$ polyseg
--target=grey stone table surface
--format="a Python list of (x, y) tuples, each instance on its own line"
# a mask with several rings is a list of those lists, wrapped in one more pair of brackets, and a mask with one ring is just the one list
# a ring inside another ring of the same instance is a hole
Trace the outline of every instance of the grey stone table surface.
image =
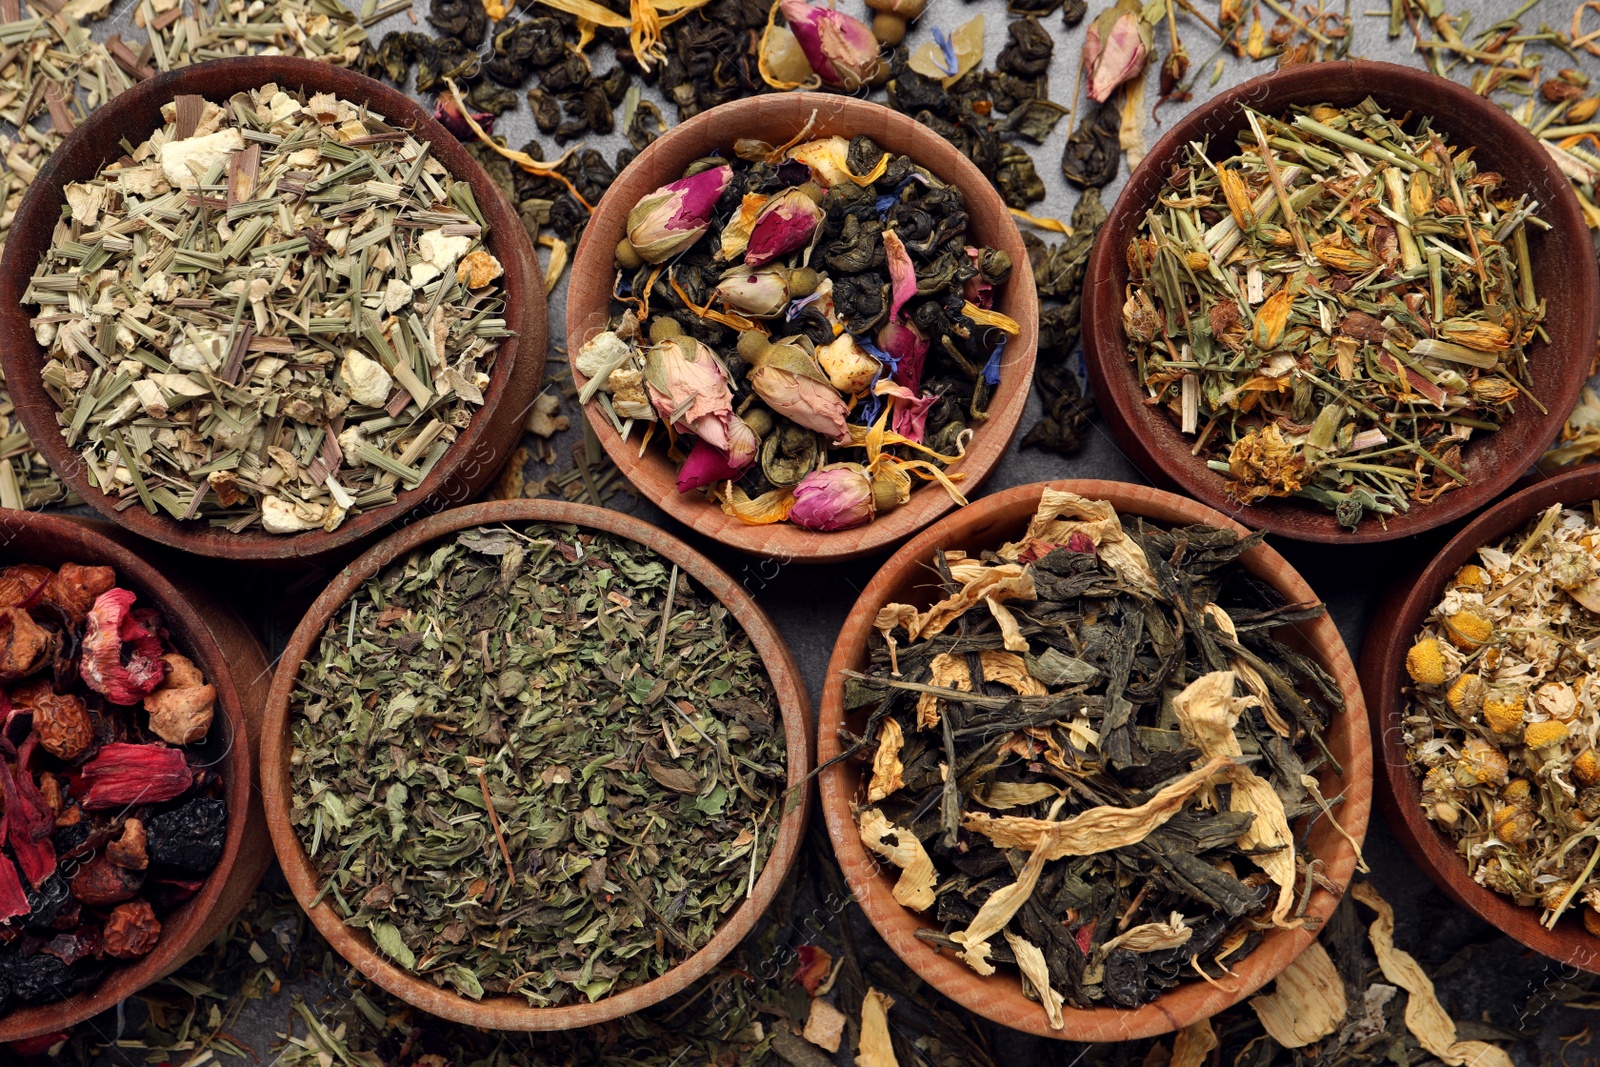
[[(1535, 1019), (1517, 1019), (1517, 1009), (1542, 989), (1552, 989), (1569, 974), (1486, 929), (1446, 902), (1401, 851), (1375, 811), (1367, 849), (1373, 880), (1399, 911), (1403, 941), (1430, 967), (1465, 952), (1470, 963), (1440, 987), (1457, 1018), (1477, 1018), (1487, 1011), (1497, 1025), (1549, 1031), (1518, 1051), (1520, 1063), (1561, 1062), (1560, 1036), (1577, 1032), (1587, 1025), (1582, 1013), (1554, 1010)], [(630, 509), (704, 549), (757, 596), (794, 650), (815, 703), (835, 636), (880, 559), (831, 566), (781, 565), (741, 556), (685, 530), (644, 503), (628, 503)], [(1410, 572), (1444, 541), (1436, 534), (1377, 546), (1318, 546), (1272, 540), (1325, 600), (1353, 656), (1358, 656), (1367, 622), (1380, 595)], [(1098, 420), (1085, 435), (1083, 450), (1072, 458), (1011, 446), (983, 493), (1047, 479), (1090, 478), (1144, 482)], [(1350, 56), (1424, 65), (1410, 34), (1388, 37), (1388, 0), (1347, 0), (1326, 5), (1350, 14)], [(1198, 70), (1197, 99), (1271, 70), (1271, 65), (1213, 53), (1216, 38), (1179, 5), (1178, 23)], [(990, 64), (1006, 41), (1005, 0), (932, 0), (907, 39), (913, 46), (930, 39), (933, 26), (948, 31), (980, 12), (986, 17), (985, 58)], [(1474, 31), (1519, 12), (1525, 26), (1567, 28), (1572, 18), (1572, 0), (1495, 0), (1454, 5), (1470, 11)], [(1059, 168), (1067, 128), (1063, 122), (1043, 146), (1030, 149), (1049, 195), (1033, 212), (1067, 219), (1078, 197)], [(1054, 99), (1070, 101), (1088, 22), (1069, 28), (1054, 13), (1041, 21), (1057, 42), (1050, 74)], [(248, 1017), (235, 1029), (258, 1049), (268, 1048), (285, 1015), (277, 1008)], [(500, 118), (494, 130), (515, 148), (537, 134), (526, 105)], [(549, 302), (552, 358), (564, 358), (565, 281)], [(112, 16), (98, 24), (96, 33), (130, 32), (133, 0), (115, 0)], [(427, 29), (402, 12), (371, 29), (375, 42), (387, 29)], [(144, 1062), (139, 1049), (124, 1047), (106, 1053), (107, 1064)], [(618, 135), (586, 140), (610, 159), (626, 142)], [(576, 425), (554, 441), (557, 456), (568, 456), (579, 439)], [(1600, 1062), (1585, 1046), (1566, 1048), (1567, 1064)], [(1021, 424), (1024, 430), (1039, 417), (1039, 399), (1032, 396)], [(1126, 166), (1102, 195), (1110, 206), (1127, 175)], [(1575, 62), (1584, 71), (1600, 77), (1600, 62), (1584, 54)], [(1157, 62), (1149, 68), (1148, 103), (1157, 99)], [(1027, 1045), (1026, 1057), (1056, 1063), (1058, 1056)], [(1168, 121), (1182, 113), (1185, 104), (1167, 104), (1158, 115)], [(1278, 4), (1266, 3), (1257, 10), (1270, 27)], [(838, 0), (842, 10), (862, 14), (861, 0)], [(1157, 32), (1157, 57), (1166, 53), (1166, 28)], [(1163, 128), (1148, 122), (1145, 135), (1152, 144)], [(1218, 4), (1205, 2), (1195, 5), (1214, 19)], [(532, 15), (539, 6), (523, 0), (516, 12)], [(419, 23), (428, 0), (417, 0), (415, 10)], [(103, 1018), (96, 1024), (114, 1030), (117, 1022)], [(1089, 18), (1106, 5), (1095, 0)], [(670, 122), (676, 109), (663, 105)]]

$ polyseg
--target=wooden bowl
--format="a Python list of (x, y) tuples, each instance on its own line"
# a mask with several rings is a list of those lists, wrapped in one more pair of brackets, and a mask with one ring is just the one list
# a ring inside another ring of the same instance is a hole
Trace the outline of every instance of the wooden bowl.
[(272, 859), (259, 795), (254, 786), (257, 747), (270, 670), (261, 641), (236, 613), (217, 602), (201, 586), (163, 575), (182, 572), (175, 566), (156, 567), (144, 557), (150, 546), (105, 523), (7, 510), (0, 512), (0, 565), (27, 562), (56, 567), (68, 562), (114, 567), (119, 586), (135, 591), (139, 603), (159, 610), (177, 650), (197, 664), (217, 692), (217, 713), (203, 749), (224, 766), (229, 822), (222, 858), (196, 895), (164, 916), (160, 941), (148, 956), (110, 970), (99, 986), (56, 1003), (20, 1008), (0, 1016), (0, 1045), (65, 1030), (121, 1003), (183, 964), (208, 945), (247, 902)]
[[(680, 176), (691, 161), (716, 153), (730, 155), (734, 140), (745, 136), (783, 145), (813, 120), (814, 137), (867, 135), (889, 152), (905, 155), (964, 193), (973, 243), (1002, 249), (1013, 259), (1012, 275), (998, 293), (996, 308), (1019, 323), (1022, 333), (1008, 343), (986, 421), (978, 425), (964, 457), (949, 469), (965, 474), (959, 484), (968, 499), (994, 470), (1010, 442), (1028, 398), (1037, 350), (1038, 307), (1031, 266), (1019, 233), (1005, 203), (983, 173), (944, 138), (907, 116), (862, 99), (826, 93), (795, 92), (734, 101), (706, 111), (669, 130), (627, 166), (607, 191), (585, 229), (574, 261), (567, 301), (567, 350), (572, 353), (610, 324), (615, 245), (625, 235), (628, 212), (646, 195)], [(909, 502), (858, 528), (828, 533), (811, 531), (786, 523), (751, 527), (728, 515), (700, 492), (679, 493), (676, 486), (677, 468), (658, 445), (639, 453), (638, 436), (624, 443), (596, 399), (584, 408), (587, 419), (614, 463), (646, 499), (685, 525), (730, 547), (785, 562), (828, 562), (857, 558), (896, 544), (956, 506), (937, 484), (919, 482)], [(586, 379), (573, 367), (574, 382), (580, 389)]]
[(1401, 687), (1409, 682), (1404, 658), (1430, 611), (1443, 595), (1452, 576), (1462, 565), (1476, 560), (1478, 549), (1523, 529), (1551, 504), (1579, 505), (1600, 497), (1600, 466), (1586, 464), (1539, 480), (1492, 506), (1452, 538), (1411, 580), (1394, 585), (1369, 626), (1360, 657), (1360, 678), (1366, 694), (1372, 735), (1376, 738), (1378, 798), (1388, 824), (1413, 860), (1445, 893), (1474, 915), (1535, 951), (1564, 964), (1600, 975), (1600, 939), (1587, 933), (1574, 908), (1552, 930), (1541, 925), (1538, 907), (1525, 907), (1472, 879), (1453, 842), (1423, 814), (1420, 780), (1410, 766), (1401, 724), (1407, 704)]
[[(863, 790), (862, 761), (850, 759), (820, 773), (821, 805), (835, 853), (854, 895), (878, 932), (912, 970), (950, 999), (996, 1023), (1035, 1035), (1081, 1042), (1129, 1041), (1171, 1032), (1238, 1003), (1271, 980), (1316, 938), (1316, 927), (1270, 931), (1252, 953), (1233, 965), (1234, 976), (1215, 985), (1196, 978), (1139, 1008), (1064, 1009), (1065, 1029), (1052, 1030), (1039, 1003), (1025, 999), (1015, 971), (1007, 967), (986, 978), (916, 937), (916, 931), (941, 927), (893, 900), (892, 891), (897, 875), (865, 850), (857, 833), (853, 805)], [(928, 562), (939, 549), (992, 550), (1022, 534), (1035, 512), (1045, 488), (1069, 490), (1087, 498), (1109, 501), (1121, 515), (1140, 515), (1169, 524), (1202, 523), (1246, 533), (1241, 525), (1192, 500), (1147, 487), (1111, 481), (1071, 480), (1019, 486), (982, 498), (914, 538), (884, 564), (853, 606), (828, 666), (819, 721), (818, 760), (823, 764), (841, 753), (840, 728), (861, 732), (866, 715), (843, 711), (844, 670), (867, 670), (872, 621), (882, 606), (893, 601), (925, 606), (933, 602), (935, 590)], [(1324, 796), (1344, 795), (1337, 818), (1357, 841), (1365, 838), (1371, 799), (1371, 748), (1362, 696), (1350, 658), (1332, 620), (1326, 616), (1279, 630), (1279, 637), (1308, 653), (1335, 677), (1346, 700), (1346, 711), (1325, 734), (1329, 749), (1346, 770), (1342, 779), (1325, 765), (1317, 774)], [(1353, 846), (1323, 817), (1297, 826), (1299, 847), (1307, 847), (1326, 863), (1325, 875), (1342, 890), (1349, 884), (1357, 859)], [(1273, 549), (1261, 544), (1239, 557), (1244, 568), (1296, 603), (1319, 599), (1297, 572)], [(1323, 921), (1331, 915), (1341, 895), (1317, 888), (1304, 914)]]
[[(812, 764), (811, 708), (799, 670), (780, 634), (749, 594), (715, 564), (674, 537), (625, 514), (591, 506), (544, 500), (518, 500), (475, 504), (425, 518), (373, 546), (340, 573), (308, 611), (290, 639), (272, 680), (262, 735), (261, 776), (266, 817), (278, 859), (293, 892), (324, 937), (348, 961), (390, 993), (435, 1016), (486, 1029), (518, 1031), (562, 1030), (599, 1024), (651, 1006), (683, 990), (714, 967), (747, 935), (771, 902), (799, 854), (811, 805), (806, 783)], [(419, 546), (474, 526), (526, 522), (567, 523), (634, 541), (674, 563), (727, 607), (751, 639), (771, 680), (781, 710), (787, 751), (787, 788), (801, 790), (801, 801), (783, 813), (776, 840), (752, 892), (698, 952), (656, 979), (594, 1001), (546, 1008), (532, 1007), (522, 998), (500, 997), (473, 1001), (395, 966), (376, 949), (367, 931), (349, 927), (330, 904), (317, 902), (321, 881), (290, 820), (291, 780), (290, 702), (301, 666), (348, 600), (369, 578)]]
[[(1410, 67), (1363, 61), (1305, 64), (1255, 78), (1204, 103), (1173, 124), (1133, 174), (1104, 225), (1091, 257), (1084, 309), (1085, 358), (1093, 391), (1117, 443), (1146, 476), (1165, 487), (1174, 487), (1249, 526), (1298, 540), (1347, 543), (1379, 542), (1411, 536), (1469, 514), (1504, 492), (1555, 439), (1589, 372), (1600, 314), (1594, 297), (1600, 278), (1581, 210), (1567, 180), (1543, 147), (1500, 107), (1456, 83)], [(1546, 342), (1528, 348), (1533, 389), (1546, 411), (1523, 400), (1499, 432), (1474, 437), (1462, 453), (1469, 484), (1383, 522), (1368, 515), (1354, 532), (1339, 526), (1332, 512), (1310, 501), (1271, 498), (1243, 507), (1224, 491), (1228, 481), (1191, 453), (1194, 437), (1183, 434), (1165, 411), (1147, 405), (1127, 352), (1121, 312), (1129, 275), (1125, 252), (1173, 166), (1190, 142), (1210, 139), (1213, 156), (1231, 155), (1236, 134), (1247, 126), (1242, 107), (1279, 115), (1295, 105), (1358, 103), (1370, 96), (1398, 117), (1410, 114), (1436, 115), (1455, 144), (1475, 147), (1480, 166), (1503, 174), (1510, 194), (1531, 193), (1552, 230), (1530, 232), (1530, 249), (1538, 294), (1549, 300)]]
[[(193, 554), (260, 563), (291, 560), (324, 561), (421, 508), (437, 511), (469, 500), (491, 480), (521, 435), (523, 423), (542, 378), (546, 347), (546, 303), (542, 273), (520, 218), (462, 144), (417, 103), (392, 87), (327, 63), (298, 58), (259, 56), (204, 62), (141, 82), (92, 113), (51, 155), (18, 209), (0, 268), (0, 358), (16, 409), (32, 442), (64, 482), (104, 516), (136, 534)], [(332, 533), (319, 530), (279, 536), (259, 529), (233, 534), (202, 521), (178, 521), (163, 513), (153, 515), (137, 504), (123, 507), (89, 483), (80, 456), (63, 439), (57, 419), (59, 408), (43, 387), (40, 373), (46, 354), (35, 338), (21, 298), (39, 261), (48, 250), (69, 183), (86, 180), (123, 154), (121, 139), (136, 142), (161, 125), (160, 106), (181, 94), (198, 94), (215, 101), (270, 82), (366, 104), (392, 124), (413, 130), (453, 175), (467, 181), (490, 227), (486, 243), (505, 268), (506, 319), (518, 332), (501, 345), (481, 407), (447, 453), (415, 488), (399, 492), (396, 503), (350, 517)]]

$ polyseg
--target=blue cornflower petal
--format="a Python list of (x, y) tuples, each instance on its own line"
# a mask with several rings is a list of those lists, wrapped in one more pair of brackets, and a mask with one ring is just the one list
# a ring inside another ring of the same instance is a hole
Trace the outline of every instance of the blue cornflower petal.
[(959, 68), (959, 64), (954, 43), (948, 35), (935, 26), (932, 30), (935, 41), (943, 54), (941, 63), (937, 56), (933, 62), (948, 76), (954, 76)]
[(999, 383), (1001, 375), (1001, 361), (1006, 342), (1002, 339), (994, 349), (983, 369), (983, 376), (986, 383), (992, 387)]

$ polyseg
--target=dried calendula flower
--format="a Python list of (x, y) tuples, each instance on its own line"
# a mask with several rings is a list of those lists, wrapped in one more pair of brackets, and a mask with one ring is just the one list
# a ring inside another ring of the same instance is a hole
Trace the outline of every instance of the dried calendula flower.
[(1461, 567), (1414, 639), (1417, 647), (1431, 642), (1452, 681), (1446, 689), (1412, 674), (1405, 733), (1411, 765), (1423, 776), (1421, 804), (1428, 817), (1451, 838), (1474, 880), (1526, 906), (1542, 908), (1544, 924), (1553, 928), (1567, 908), (1583, 908), (1600, 897), (1600, 881), (1595, 881), (1595, 842), (1588, 828), (1600, 811), (1600, 757), (1593, 740), (1600, 728), (1600, 600), (1594, 578), (1600, 526), (1591, 507), (1554, 505), (1518, 533), (1480, 549), (1476, 561)]
[(1442, 652), (1438, 640), (1429, 638), (1418, 642), (1409, 650), (1406, 659), (1406, 669), (1412, 680), (1425, 685), (1435, 686), (1444, 684), (1447, 674)]

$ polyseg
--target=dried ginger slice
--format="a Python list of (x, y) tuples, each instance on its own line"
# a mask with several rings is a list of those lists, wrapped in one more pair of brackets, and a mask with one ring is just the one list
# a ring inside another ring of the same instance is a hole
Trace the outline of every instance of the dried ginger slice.
[(1022, 540), (1003, 546), (998, 553), (1002, 558), (1017, 560), (1027, 549), (1066, 544), (1073, 533), (1082, 533), (1095, 543), (1098, 556), (1121, 578), (1147, 594), (1157, 594), (1158, 588), (1144, 551), (1123, 529), (1114, 507), (1109, 502), (1088, 499), (1067, 491), (1045, 489), (1037, 510)]
[[(924, 911), (934, 905), (937, 874), (932, 861), (919, 839), (909, 830), (893, 825), (879, 809), (867, 809), (858, 815), (858, 828), (863, 844), (902, 870), (892, 892), (894, 899), (903, 906), (916, 911)], [(884, 840), (892, 834), (897, 842), (893, 846)]]
[(1182, 1028), (1175, 1033), (1172, 1055), (1167, 1067), (1202, 1067), (1210, 1053), (1218, 1047), (1218, 1040), (1209, 1019), (1203, 1019)]
[(1211, 776), (1234, 766), (1231, 757), (1218, 756), (1164, 787), (1143, 804), (1128, 809), (1109, 805), (1093, 808), (1061, 821), (1012, 816), (993, 816), (979, 812), (968, 812), (963, 819), (964, 828), (986, 835), (997, 849), (1027, 849), (1049, 861), (1071, 856), (1086, 856), (1125, 847), (1143, 840), (1177, 813), (1189, 799), (1205, 787)]
[[(1287, 919), (1294, 904), (1296, 872), (1292, 834), (1281, 799), (1271, 785), (1247, 767), (1236, 763), (1223, 772), (1232, 786), (1230, 810), (1251, 812), (1257, 816), (1236, 842), (1241, 849), (1272, 848), (1276, 850), (1252, 858), (1280, 889), (1272, 915), (1273, 924), (1283, 927), (1300, 926), (1299, 920)], [(1199, 748), (1205, 757), (1238, 757), (1243, 753), (1234, 730), (1240, 712), (1256, 703), (1255, 697), (1234, 698), (1236, 676), (1233, 671), (1219, 671), (1200, 676), (1171, 701), (1185, 742)]]
[(1456, 1025), (1437, 998), (1432, 982), (1413, 957), (1393, 945), (1394, 915), (1392, 908), (1369, 882), (1359, 882), (1350, 890), (1358, 901), (1377, 912), (1377, 917), (1369, 928), (1369, 937), (1385, 978), (1409, 993), (1404, 1015), (1407, 1026), (1424, 1049), (1453, 1067), (1512, 1067), (1513, 1062), (1505, 1051), (1496, 1046), (1476, 1040), (1458, 1040)]
[(1049, 1024), (1053, 1030), (1063, 1030), (1064, 1018), (1062, 1011), (1064, 997), (1050, 986), (1050, 977), (1047, 963), (1041, 949), (1031, 942), (1006, 930), (1003, 934), (1011, 948), (1019, 970), (1044, 1007)]
[(903, 731), (897, 720), (885, 716), (879, 727), (879, 744), (873, 759), (872, 772), (868, 790), (868, 803), (877, 803), (895, 792), (904, 785), (903, 776), (904, 767), (899, 755), (904, 739)]
[(894, 1003), (893, 999), (870, 987), (862, 1003), (861, 1029), (857, 1055), (855, 1059), (856, 1067), (898, 1067), (898, 1061), (894, 1052), (888, 1027), (887, 1014)]
[(1327, 952), (1318, 942), (1313, 942), (1277, 976), (1273, 993), (1255, 997), (1250, 1002), (1264, 1028), (1273, 1039), (1286, 1048), (1300, 1048), (1333, 1033), (1346, 1019), (1348, 1007), (1343, 981)]

